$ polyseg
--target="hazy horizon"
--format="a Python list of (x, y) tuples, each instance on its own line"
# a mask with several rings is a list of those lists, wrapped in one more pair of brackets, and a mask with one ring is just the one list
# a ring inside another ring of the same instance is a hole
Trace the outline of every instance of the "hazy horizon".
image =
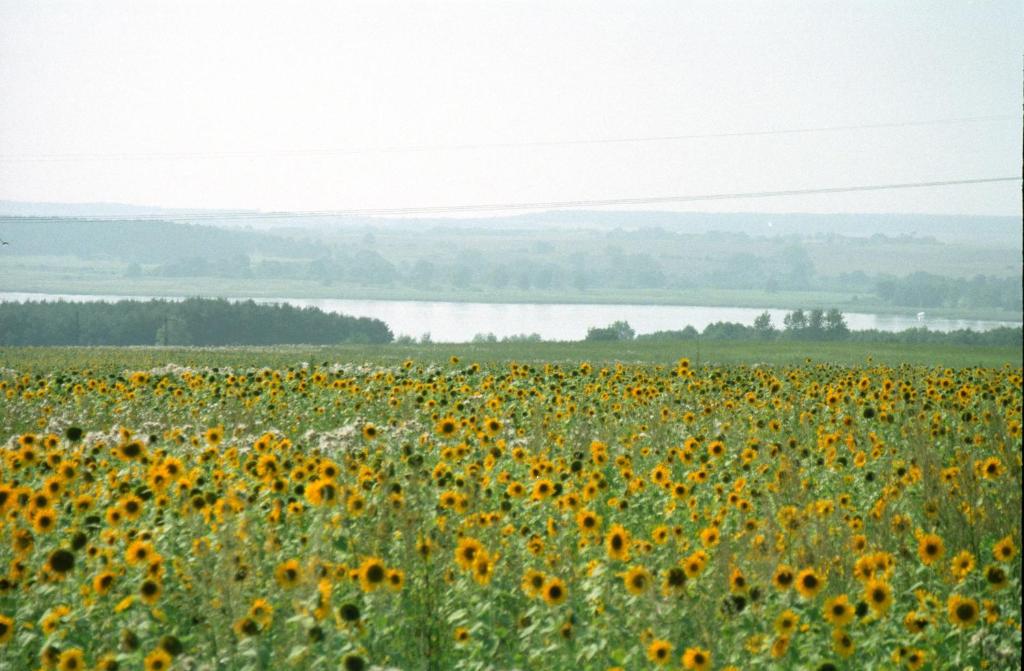
[[(1022, 102), (1019, 36), (1024, 30), (1024, 11), (1018, 2), (956, 3), (720, 3), (563, 4), (377, 3), (18, 3), (0, 0), (0, 91), (0, 199), (23, 202), (128, 204), (151, 208), (289, 210), (393, 208), (697, 195), (1020, 176)], [(1019, 216), (1021, 209), (1020, 181), (927, 188), (633, 206), (630, 210), (791, 213), (885, 213)]]

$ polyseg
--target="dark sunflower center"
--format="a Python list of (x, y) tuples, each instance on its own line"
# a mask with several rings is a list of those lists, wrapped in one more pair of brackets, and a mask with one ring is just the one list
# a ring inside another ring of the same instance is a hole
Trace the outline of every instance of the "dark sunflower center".
[(75, 560), (74, 556), (70, 551), (63, 549), (58, 549), (52, 553), (49, 560), (50, 566), (54, 571), (61, 573), (65, 573), (71, 570), (74, 566)]
[(962, 621), (968, 621), (974, 618), (975, 614), (975, 609), (970, 603), (963, 603), (958, 605), (955, 611), (958, 618)]

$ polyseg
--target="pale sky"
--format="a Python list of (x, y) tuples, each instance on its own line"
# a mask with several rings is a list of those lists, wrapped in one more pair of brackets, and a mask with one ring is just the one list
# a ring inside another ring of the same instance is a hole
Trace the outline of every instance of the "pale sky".
[[(302, 2), (130, 1), (59, 2), (0, 0), (0, 199), (262, 209), (334, 209), (429, 206), (708, 194), (1020, 175), (1024, 3), (951, 1), (803, 2)], [(662, 205), (656, 209), (716, 211), (893, 212), (1021, 214), (1020, 182), (908, 190)], [(1005, 117), (974, 122), (762, 136), (603, 144), (458, 148), (468, 145), (708, 134), (927, 121), (980, 116)]]

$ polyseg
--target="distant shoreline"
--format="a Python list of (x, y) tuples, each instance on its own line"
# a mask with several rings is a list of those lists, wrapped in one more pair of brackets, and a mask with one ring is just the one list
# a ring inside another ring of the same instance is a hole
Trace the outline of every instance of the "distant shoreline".
[[(267, 300), (338, 300), (437, 303), (466, 303), (496, 305), (556, 304), (608, 306), (664, 306), (779, 310), (836, 308), (849, 313), (912, 317), (923, 310), (929, 317), (954, 320), (994, 322), (1015, 327), (1024, 323), (1024, 313), (946, 308), (920, 308), (896, 306), (878, 302), (853, 300), (846, 294), (823, 292), (785, 292), (771, 293), (746, 290), (711, 290), (699, 289), (687, 291), (649, 290), (641, 292), (617, 291), (595, 291), (584, 294), (569, 292), (535, 292), (435, 289), (416, 291), (383, 287), (325, 286), (313, 282), (287, 281), (254, 282), (234, 279), (226, 282), (219, 278), (185, 278), (177, 283), (139, 279), (114, 278), (109, 282), (92, 281), (71, 286), (49, 281), (43, 286), (33, 283), (3, 287), (1, 293), (39, 294), (41, 299), (48, 295), (67, 295), (139, 298), (180, 298), (191, 297)], [(200, 280), (210, 288), (203, 290), (188, 280)]]

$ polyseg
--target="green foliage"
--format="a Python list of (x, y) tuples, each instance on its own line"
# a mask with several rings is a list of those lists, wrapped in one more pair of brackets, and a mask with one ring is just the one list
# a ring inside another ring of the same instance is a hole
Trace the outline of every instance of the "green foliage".
[(606, 327), (589, 327), (585, 340), (590, 342), (601, 341), (628, 341), (633, 340), (635, 336), (635, 332), (626, 321), (617, 321)]
[(286, 343), (330, 344), (339, 343), (389, 343), (393, 338), (386, 324), (379, 320), (326, 313), (314, 307), (298, 308), (287, 304), (261, 305), (252, 301), (232, 302), (222, 299), (205, 299), (193, 298), (178, 302), (161, 300), (78, 303), (60, 301), (48, 302), (0, 303), (0, 345), (190, 345), (207, 346), (230, 345), (268, 345)]

